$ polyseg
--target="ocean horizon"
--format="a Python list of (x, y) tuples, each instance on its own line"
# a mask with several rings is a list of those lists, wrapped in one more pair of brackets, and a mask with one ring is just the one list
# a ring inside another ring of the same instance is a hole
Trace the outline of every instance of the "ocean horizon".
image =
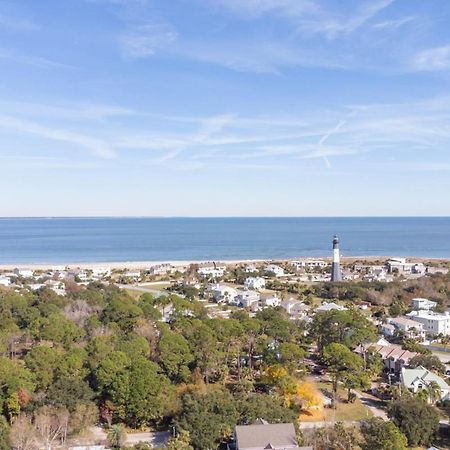
[(279, 259), (310, 257), (326, 257), (331, 255), (331, 243), (334, 233), (340, 237), (342, 256), (396, 256), (430, 258), (450, 258), (450, 217), (83, 217), (9, 218), (0, 218), (0, 264), (21, 264), (160, 261)]

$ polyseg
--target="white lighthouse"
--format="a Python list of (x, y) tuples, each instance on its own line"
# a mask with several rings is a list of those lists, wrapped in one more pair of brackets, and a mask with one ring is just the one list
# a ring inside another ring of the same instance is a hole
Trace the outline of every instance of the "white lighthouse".
[(333, 261), (332, 266), (331, 281), (333, 282), (342, 281), (342, 275), (340, 267), (339, 241), (338, 237), (335, 235), (333, 239)]

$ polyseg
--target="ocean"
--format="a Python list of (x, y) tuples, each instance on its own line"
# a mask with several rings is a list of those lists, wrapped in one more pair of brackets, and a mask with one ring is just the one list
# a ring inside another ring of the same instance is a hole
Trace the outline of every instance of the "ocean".
[(340, 237), (341, 255), (346, 256), (409, 256), (439, 258), (450, 258), (450, 217), (358, 218), (339, 218), (26, 218), (0, 218), (0, 263), (5, 264), (144, 261), (272, 259), (331, 256), (331, 243), (334, 233)]

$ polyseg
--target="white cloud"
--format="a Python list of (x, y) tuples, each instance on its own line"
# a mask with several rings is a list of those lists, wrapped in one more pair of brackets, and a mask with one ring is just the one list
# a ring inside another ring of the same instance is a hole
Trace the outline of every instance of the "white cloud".
[(130, 58), (144, 58), (154, 55), (158, 50), (162, 49), (171, 44), (176, 40), (178, 35), (172, 28), (167, 25), (155, 24), (145, 24), (143, 25), (134, 25), (122, 33), (119, 37), (119, 45), (123, 56)]
[(440, 47), (428, 49), (420, 51), (416, 54), (413, 60), (412, 67), (417, 70), (424, 71), (446, 70), (450, 69), (450, 45)]
[(27, 19), (13, 17), (5, 14), (0, 11), (0, 28), (4, 28), (9, 29), (15, 31), (34, 31), (39, 29), (39, 26)]
[(41, 125), (35, 122), (24, 120), (18, 118), (5, 115), (0, 115), (0, 127), (17, 131), (51, 140), (64, 142), (85, 148), (91, 152), (96, 156), (107, 159), (113, 158), (117, 155), (108, 144), (97, 138), (68, 130)]
[(403, 17), (396, 19), (388, 20), (376, 23), (373, 26), (373, 28), (386, 30), (387, 29), (397, 29), (403, 26), (404, 25), (416, 20), (417, 20), (417, 16), (405, 16), (407, 17)]

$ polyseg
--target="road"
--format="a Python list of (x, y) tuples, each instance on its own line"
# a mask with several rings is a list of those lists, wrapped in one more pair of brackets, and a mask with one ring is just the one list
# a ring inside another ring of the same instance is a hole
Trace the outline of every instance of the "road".
[[(150, 443), (155, 448), (163, 448), (171, 436), (169, 431), (162, 431), (158, 432), (144, 432), (128, 433), (127, 436), (126, 444), (133, 445), (141, 442)], [(100, 427), (90, 427), (90, 437), (82, 440), (78, 444), (85, 446), (93, 445), (101, 443), (103, 444), (107, 443), (107, 434), (106, 430)]]

